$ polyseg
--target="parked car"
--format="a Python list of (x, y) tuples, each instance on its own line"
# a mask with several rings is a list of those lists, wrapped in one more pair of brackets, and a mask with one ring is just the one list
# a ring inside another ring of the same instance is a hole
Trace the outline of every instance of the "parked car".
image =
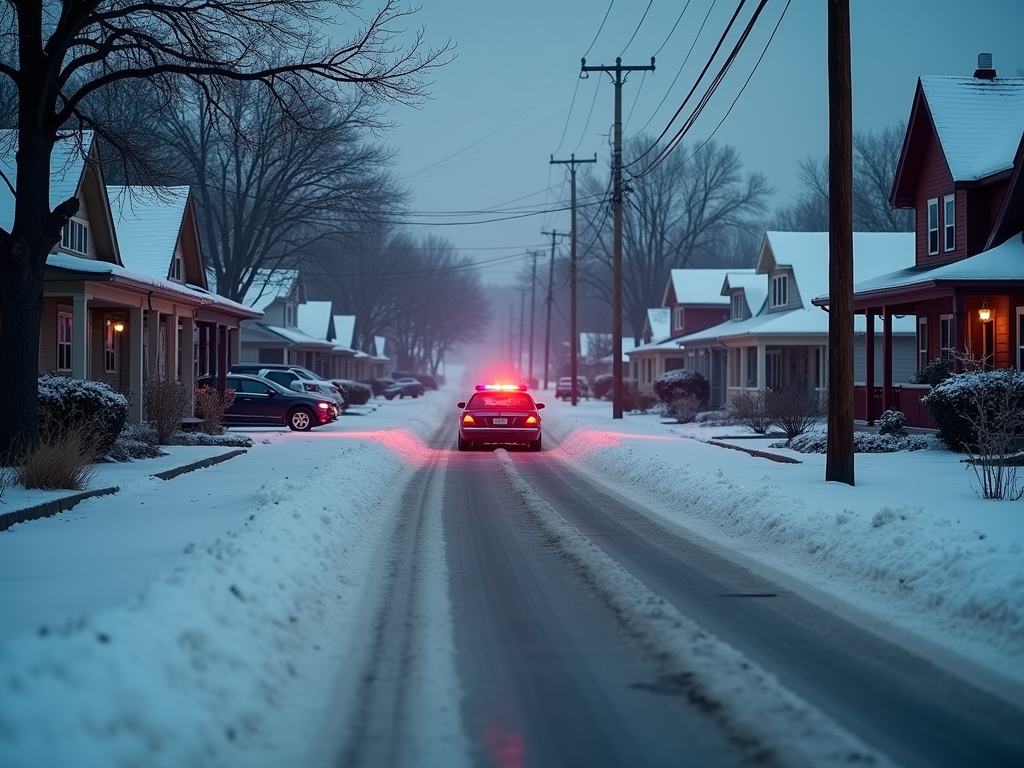
[[(571, 393), (572, 377), (562, 377), (558, 379), (555, 390), (555, 397), (564, 400), (571, 399)], [(577, 397), (590, 398), (592, 395), (589, 385), (585, 377), (577, 376)]]
[(281, 364), (249, 363), (235, 363), (229, 369), (229, 373), (244, 373), (269, 379), (288, 388), (295, 389), (301, 389), (310, 393), (318, 393), (333, 400), (337, 406), (339, 414), (343, 413), (347, 404), (343, 392), (336, 386), (330, 382), (322, 379), (313, 372), (300, 366)]
[(407, 397), (417, 398), (425, 393), (425, 389), (422, 383), (418, 380), (412, 377), (396, 379), (393, 384), (384, 389), (383, 396), (390, 401), (396, 397), (402, 398)]
[(536, 402), (523, 385), (480, 384), (467, 402), (459, 402), (457, 406), (463, 410), (459, 417), (458, 450), (465, 451), (482, 444), (526, 444), (531, 451), (540, 451), (542, 447), (541, 420), (539, 411), (545, 407), (543, 403)]
[[(223, 420), (224, 426), (265, 426), (284, 425), (295, 431), (307, 431), (313, 427), (329, 423), (337, 418), (337, 410), (335, 402), (318, 394), (293, 390), (274, 381), (253, 375), (232, 373), (226, 376), (226, 386), (234, 391), (234, 401), (224, 414)], [(197, 386), (217, 386), (217, 376), (208, 376), (197, 379)]]

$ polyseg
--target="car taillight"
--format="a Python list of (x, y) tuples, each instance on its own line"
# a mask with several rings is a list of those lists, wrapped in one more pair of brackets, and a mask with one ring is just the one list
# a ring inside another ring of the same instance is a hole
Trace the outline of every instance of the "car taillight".
[(476, 424), (474, 419), (471, 414), (466, 414), (463, 416), (462, 423), (465, 424)]
[(531, 415), (526, 418), (525, 423), (527, 425), (535, 425), (539, 423), (537, 417)]

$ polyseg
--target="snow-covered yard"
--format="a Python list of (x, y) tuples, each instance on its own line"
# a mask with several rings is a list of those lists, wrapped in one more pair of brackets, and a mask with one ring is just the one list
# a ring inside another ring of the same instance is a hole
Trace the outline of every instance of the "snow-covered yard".
[[(388, 521), (377, 512), (392, 503), (427, 453), (423, 441), (452, 416), (457, 392), (440, 392), (418, 400), (395, 401), (370, 414), (343, 418), (331, 428), (303, 435), (253, 429), (254, 446), (245, 456), (165, 482), (149, 474), (218, 451), (210, 448), (179, 449), (169, 458), (103, 468), (96, 483), (122, 485), (119, 494), (88, 501), (57, 517), (15, 526), (0, 541), (0, 766), (183, 765), (283, 765), (303, 751), (349, 640), (363, 629), (355, 607), (365, 586), (371, 554)], [(738, 429), (663, 424), (657, 415), (631, 415), (612, 421), (609, 403), (584, 401), (576, 409), (547, 395), (545, 459), (576, 461), (597, 479), (648, 505), (654, 511), (730, 549), (963, 655), (1015, 685), (1024, 686), (1024, 502), (982, 501), (974, 494), (960, 456), (944, 451), (857, 455), (857, 487), (822, 482), (824, 457), (787, 452), (801, 464), (781, 464), (703, 443), (710, 437), (738, 433)], [(3, 497), (9, 506), (25, 501), (24, 492), (12, 488)], [(767, 450), (770, 439), (735, 441)]]

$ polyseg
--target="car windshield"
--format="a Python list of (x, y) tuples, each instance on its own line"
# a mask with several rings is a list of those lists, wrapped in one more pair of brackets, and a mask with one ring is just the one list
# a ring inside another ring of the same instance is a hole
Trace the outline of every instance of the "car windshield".
[(472, 397), (467, 406), (470, 410), (493, 409), (534, 410), (533, 400), (529, 395), (521, 393), (512, 393), (496, 392), (494, 393), (477, 393)]

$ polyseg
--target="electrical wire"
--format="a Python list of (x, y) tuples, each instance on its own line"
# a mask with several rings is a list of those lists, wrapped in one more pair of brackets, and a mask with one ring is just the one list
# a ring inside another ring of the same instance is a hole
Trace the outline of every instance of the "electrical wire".
[(690, 4), (691, 0), (687, 0), (687, 1), (673, 26), (665, 40), (662, 44), (656, 51), (654, 55), (657, 57), (667, 44), (675, 32), (684, 15)]
[(586, 137), (586, 133), (594, 111), (600, 86), (596, 84), (595, 87), (594, 97), (582, 132), (579, 140), (573, 152), (578, 152), (583, 142)]
[(573, 111), (573, 110), (581, 79), (578, 76), (571, 100), (569, 109), (560, 139), (558, 144), (554, 151), (554, 154), (558, 154), (565, 139)]
[(596, 34), (592, 42), (583, 56), (584, 60), (589, 55), (593, 47), (596, 43), (602, 31), (611, 10), (614, 4), (614, 0), (611, 0)]
[(620, 55), (620, 58), (625, 56), (626, 52), (638, 33), (647, 16), (650, 9), (653, 4), (653, 0), (649, 0), (648, 5), (643, 14), (633, 34), (630, 38), (625, 47)]
[(648, 70), (644, 70), (642, 73), (641, 82), (638, 87), (631, 107), (623, 124), (623, 131), (628, 124), (635, 109), (641, 93), (642, 92)]

